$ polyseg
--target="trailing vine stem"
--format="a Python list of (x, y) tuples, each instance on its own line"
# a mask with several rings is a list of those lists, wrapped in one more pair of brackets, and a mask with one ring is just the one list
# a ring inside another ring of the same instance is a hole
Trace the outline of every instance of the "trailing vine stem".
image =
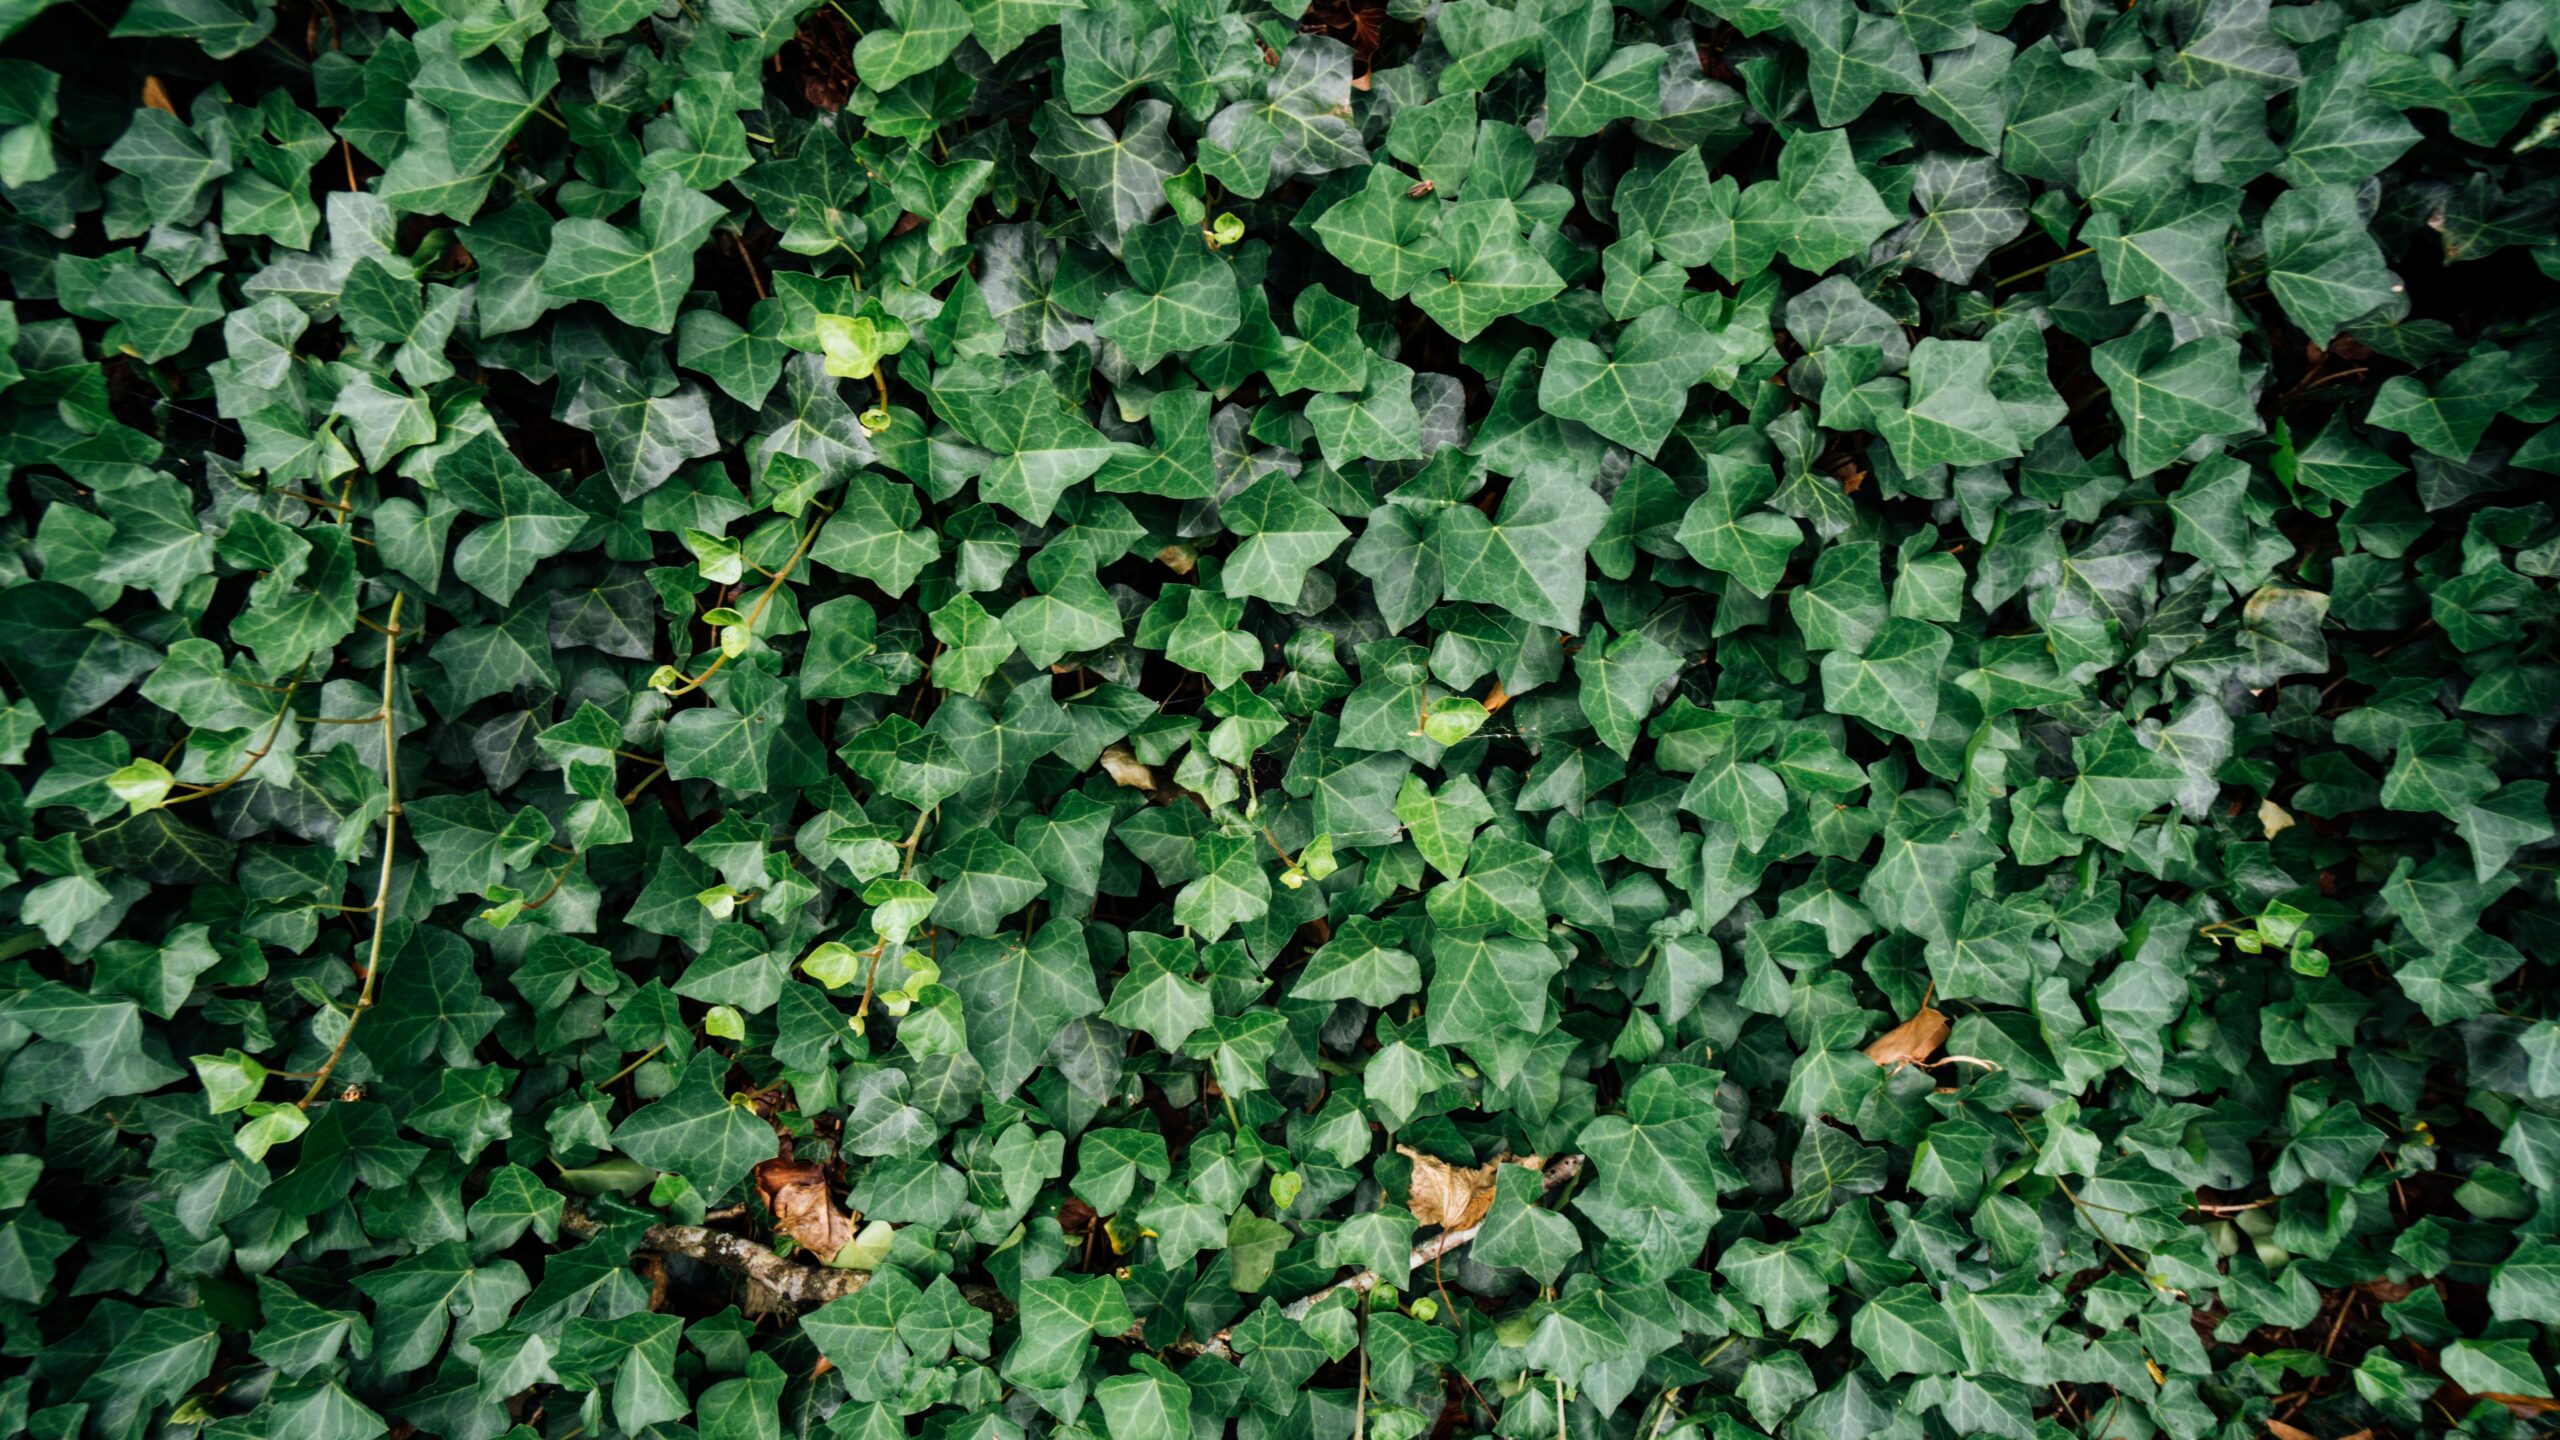
[(305, 1112), (324, 1092), (359, 1023), (374, 1004), (379, 978), (398, 821), (403, 810), (400, 805), (395, 702), (397, 655), (405, 593), (395, 591), (384, 630), (384, 654), (381, 690), (381, 720), (383, 739), (383, 771), (387, 798), (376, 892), (370, 908), (373, 921), (360, 993), (332, 1050), (296, 1105)]

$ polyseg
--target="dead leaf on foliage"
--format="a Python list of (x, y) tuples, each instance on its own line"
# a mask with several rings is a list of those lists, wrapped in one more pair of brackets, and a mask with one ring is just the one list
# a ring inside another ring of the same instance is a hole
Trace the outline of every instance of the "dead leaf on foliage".
[(1499, 1166), (1512, 1163), (1535, 1169), (1543, 1165), (1543, 1157), (1517, 1157), (1506, 1154), (1473, 1168), (1461, 1168), (1401, 1144), (1396, 1150), (1413, 1164), (1407, 1207), (1418, 1223), (1456, 1230), (1471, 1228), (1481, 1221), (1493, 1203)]
[(2257, 816), (2266, 838), (2271, 839), (2286, 829), (2292, 828), (2297, 822), (2290, 813), (2270, 799), (2264, 799), (2258, 808)]
[(777, 1159), (761, 1162), (753, 1173), (761, 1198), (774, 1216), (779, 1230), (822, 1261), (829, 1261), (855, 1237), (852, 1218), (837, 1207), (831, 1195), (823, 1168), (813, 1162)]
[(2316, 1436), (2293, 1425), (2277, 1420), (2268, 1420), (2267, 1425), (2269, 1434), (2273, 1440), (2319, 1440)]
[(1951, 1027), (1943, 1013), (1925, 1005), (1916, 1015), (1888, 1031), (1867, 1047), (1864, 1053), (1877, 1064), (1892, 1069), (1926, 1063), (1949, 1036)]
[(1156, 787), (1156, 780), (1150, 768), (1138, 760), (1127, 745), (1114, 744), (1105, 748), (1100, 758), (1104, 770), (1117, 786), (1152, 792)]

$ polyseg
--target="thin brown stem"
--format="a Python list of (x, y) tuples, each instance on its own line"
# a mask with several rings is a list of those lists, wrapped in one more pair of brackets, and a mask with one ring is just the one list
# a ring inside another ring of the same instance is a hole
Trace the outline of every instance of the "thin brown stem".
[(646, 775), (620, 796), (620, 803), (627, 807), (658, 778), (665, 773), (667, 768), (664, 762), (657, 762)]
[(303, 671), (298, 669), (295, 680), (284, 688), (282, 700), (266, 735), (258, 748), (251, 752), (231, 774), (215, 784), (196, 787), (164, 800), (163, 808), (210, 797), (234, 787), (272, 751), (280, 736), (284, 723), (292, 714), (292, 701), (302, 680)]
[[(865, 1017), (875, 992), (878, 968), (888, 942), (885, 937), (869, 951), (865, 986), (857, 1007), (856, 1020)], [(938, 810), (938, 805), (921, 812), (907, 839), (901, 845), (906, 857), (900, 873), (901, 880), (911, 874), (922, 834)]]
[(2091, 247), (2083, 247), (2008, 276), (1999, 278), (1995, 283), (1996, 290), (2043, 273), (2064, 263), (2090, 255), (2093, 251)]
[(640, 1054), (612, 1076), (599, 1084), (598, 1089), (605, 1089), (634, 1073), (637, 1069), (665, 1050), (667, 1043), (661, 1042)]
[(728, 237), (747, 273), (757, 299), (761, 301), (769, 298), (769, 293), (741, 233), (730, 232)]
[(386, 627), (382, 680), (383, 771), (387, 797), (376, 892), (372, 908), (373, 924), (359, 996), (332, 1050), (296, 1106), (306, 1111), (323, 1093), (364, 1015), (373, 1007), (380, 971), (400, 810), (396, 720), (391, 702), (396, 688), (397, 649), (405, 592), (395, 592)]
[(529, 911), (541, 908), (557, 895), (565, 882), (566, 875), (576, 867), (577, 861), (574, 856), (570, 861), (562, 865), (553, 877), (549, 886), (539, 897), (528, 902), (523, 906), (524, 910)]
[[(790, 558), (764, 589), (754, 606), (745, 617), (744, 626), (751, 634), (779, 588), (797, 568), (816, 537), (820, 527), (813, 523), (806, 528)], [(698, 676), (690, 677), (680, 686), (665, 692), (670, 699), (684, 695), (698, 688), (709, 678), (725, 666), (729, 657), (725, 653), (718, 657)]]

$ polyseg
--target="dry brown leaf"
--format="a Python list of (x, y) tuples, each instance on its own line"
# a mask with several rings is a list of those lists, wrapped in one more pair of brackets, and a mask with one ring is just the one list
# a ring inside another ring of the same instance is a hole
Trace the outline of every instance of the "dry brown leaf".
[(1917, 1015), (1888, 1031), (1867, 1047), (1864, 1053), (1877, 1064), (1892, 1069), (1927, 1062), (1949, 1036), (1951, 1027), (1943, 1013), (1925, 1004)]
[(1178, 575), (1189, 576), (1196, 569), (1198, 554), (1196, 548), (1189, 545), (1174, 543), (1162, 547), (1156, 555), (1157, 561)]
[(2257, 817), (2262, 827), (2265, 838), (2272, 839), (2282, 831), (2293, 827), (2297, 822), (2290, 813), (2269, 798), (2261, 802), (2257, 812)]
[(1107, 747), (1101, 756), (1101, 765), (1117, 786), (1151, 792), (1156, 788), (1156, 780), (1150, 768), (1138, 760), (1125, 744), (1114, 744)]
[(2267, 1424), (2269, 1434), (2273, 1440), (2319, 1440), (2316, 1436), (2293, 1425), (2277, 1420), (2269, 1420)]
[(753, 1173), (761, 1198), (775, 1217), (777, 1228), (822, 1261), (829, 1261), (853, 1239), (855, 1232), (851, 1217), (837, 1207), (831, 1195), (823, 1168), (813, 1162), (778, 1159), (761, 1162)]
[(178, 112), (162, 81), (156, 76), (145, 76), (141, 91), (141, 101), (146, 106), (175, 116)]
[(1471, 1228), (1481, 1221), (1493, 1202), (1498, 1168), (1507, 1163), (1539, 1168), (1544, 1157), (1514, 1157), (1507, 1154), (1473, 1168), (1460, 1168), (1408, 1146), (1398, 1145), (1397, 1152), (1413, 1162), (1407, 1207), (1420, 1225), (1437, 1225), (1450, 1231)]

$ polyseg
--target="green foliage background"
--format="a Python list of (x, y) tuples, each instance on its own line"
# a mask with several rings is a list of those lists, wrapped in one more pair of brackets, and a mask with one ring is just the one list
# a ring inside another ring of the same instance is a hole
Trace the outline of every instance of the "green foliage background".
[[(1637, 0), (665, 0), (5, 0), (0, 5), (0, 456), (7, 468), (0, 772), (0, 1435), (937, 1440), (1511, 1440), (2506, 1434), (2545, 1428), (2560, 1301), (2560, 926), (2551, 865), (2560, 320), (2551, 0)], [(779, 1234), (753, 1170), (788, 1152), (860, 1219), (833, 1269)], [(1413, 1174), (1501, 1159), (1480, 1231), (1441, 1242)]]

